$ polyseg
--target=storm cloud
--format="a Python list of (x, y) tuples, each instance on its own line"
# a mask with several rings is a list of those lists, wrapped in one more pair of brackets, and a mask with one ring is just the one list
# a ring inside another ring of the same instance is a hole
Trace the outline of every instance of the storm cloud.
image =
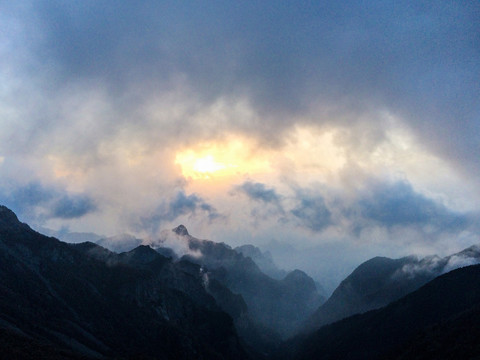
[[(132, 115), (138, 125), (159, 130), (145, 112), (153, 100), (181, 93), (192, 101), (182, 105), (178, 126), (168, 125), (166, 131), (181, 133), (184, 140), (195, 136), (215, 136), (224, 130), (242, 131), (273, 144), (280, 142), (285, 132), (300, 121), (321, 126), (336, 124), (350, 125), (368, 117), (370, 122), (383, 123), (381, 111), (387, 111), (399, 117), (411, 127), (432, 150), (477, 174), (479, 170), (479, 105), (475, 95), (479, 93), (478, 37), (480, 5), (475, 2), (404, 2), (397, 4), (376, 1), (366, 4), (358, 1), (317, 3), (305, 2), (266, 3), (182, 4), (175, 2), (99, 2), (65, 3), (54, 1), (21, 1), (22, 5), (2, 3), (3, 22), (8, 29), (6, 45), (3, 49), (10, 72), (3, 73), (4, 81), (20, 81), (20, 86), (36, 92), (40, 89), (55, 102), (43, 110), (51, 113), (46, 117), (34, 111), (25, 128), (47, 131), (58, 125), (62, 114), (55, 110), (56, 101), (66, 101), (56, 95), (58, 91), (77, 100), (64, 104), (72, 110), (86, 106), (85, 93), (97, 92), (100, 96), (94, 116), (98, 124), (91, 124), (104, 136), (118, 133), (123, 128), (129, 128)], [(207, 126), (198, 127), (195, 114), (220, 101), (229, 101), (234, 105), (239, 99), (250, 105), (258, 115), (226, 122), (212, 118)], [(102, 116), (103, 106), (114, 116)], [(71, 119), (62, 117), (67, 124)]]

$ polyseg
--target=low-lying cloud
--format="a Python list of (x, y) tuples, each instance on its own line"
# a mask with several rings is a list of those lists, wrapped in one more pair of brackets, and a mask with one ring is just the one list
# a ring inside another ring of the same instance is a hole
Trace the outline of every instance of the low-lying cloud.
[(156, 249), (163, 247), (168, 248), (173, 250), (176, 256), (181, 257), (187, 255), (191, 256), (195, 258), (202, 256), (201, 250), (194, 250), (190, 249), (189, 240), (189, 235), (182, 235), (168, 229), (163, 229), (157, 236), (145, 241), (145, 243)]

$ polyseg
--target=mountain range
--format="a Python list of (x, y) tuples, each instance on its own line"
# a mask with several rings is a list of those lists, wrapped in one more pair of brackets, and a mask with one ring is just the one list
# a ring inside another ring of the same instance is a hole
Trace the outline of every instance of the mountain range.
[(398, 259), (392, 259), (384, 257), (376, 257), (365, 262), (356, 268), (335, 290), (329, 299), (311, 316), (306, 325), (307, 330), (317, 329), (324, 325), (334, 322), (355, 314), (382, 307), (398, 299), (419, 288), (427, 282), (444, 273), (462, 266), (480, 263), (480, 246), (472, 246), (460, 252), (443, 258), (436, 256), (431, 256), (420, 259), (414, 256), (410, 256)]
[[(20, 221), (11, 210), (0, 205), (0, 354), (7, 359), (321, 359), (405, 359), (474, 358), (480, 355), (478, 342), (480, 315), (480, 265), (471, 265), (480, 262), (480, 247), (474, 246), (447, 257), (430, 256), (422, 259), (412, 256), (399, 259), (376, 257), (360, 265), (337, 288), (326, 302), (312, 278), (298, 269), (282, 275), (269, 255), (250, 245), (233, 249), (227, 244), (193, 238), (183, 224), (165, 233), (172, 242), (161, 239), (148, 245), (135, 237), (127, 236), (76, 243), (66, 243), (39, 233)], [(117, 245), (117, 251), (106, 249)]]
[(480, 344), (478, 340), (480, 333), (480, 264), (454, 270), (436, 278), (419, 289), (380, 309), (370, 311), (363, 314), (350, 317), (323, 327), (309, 335), (297, 338), (286, 346), (275, 356), (279, 359), (343, 359), (348, 360), (373, 359), (477, 359), (480, 355)]
[(153, 359), (228, 359), (244, 359), (248, 357), (237, 336), (232, 319), (220, 309), (212, 296), (207, 293), (203, 285), (203, 277), (198, 265), (181, 261), (173, 262), (148, 247), (141, 246), (127, 253), (118, 255), (92, 243), (70, 245), (34, 232), (28, 225), (19, 222), (14, 213), (4, 207), (0, 207), (0, 323), (3, 335), (2, 358), (36, 358), (38, 348), (45, 353), (42, 357), (62, 358), (64, 353), (71, 357), (98, 358), (129, 358), (141, 356)]
[(248, 256), (244, 256), (242, 252), (235, 250), (223, 243), (218, 243), (207, 240), (201, 240), (191, 236), (185, 226), (181, 225), (172, 230), (179, 238), (187, 243), (190, 253), (182, 257), (200, 265), (208, 269), (207, 275), (209, 279), (217, 281), (226, 287), (233, 293), (241, 295), (247, 305), (249, 317), (264, 329), (268, 329), (271, 337), (275, 333), (284, 338), (293, 335), (306, 320), (326, 300), (319, 293), (313, 279), (299, 269), (287, 273), (283, 279), (279, 280), (270, 277), (260, 270), (259, 266)]

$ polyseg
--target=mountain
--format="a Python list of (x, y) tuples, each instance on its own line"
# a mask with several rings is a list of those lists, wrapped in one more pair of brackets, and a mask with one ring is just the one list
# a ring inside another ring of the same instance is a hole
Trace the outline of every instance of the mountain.
[(179, 239), (187, 243), (190, 254), (185, 255), (186, 259), (199, 264), (207, 269), (209, 278), (217, 281), (235, 294), (241, 295), (245, 302), (250, 319), (271, 333), (276, 332), (281, 336), (285, 338), (292, 335), (298, 331), (300, 327), (325, 299), (318, 292), (314, 281), (306, 274), (298, 269), (289, 273), (281, 280), (274, 279), (262, 272), (253, 260), (223, 243), (197, 239), (190, 235), (184, 225), (180, 225), (172, 231)]
[(95, 242), (103, 238), (103, 236), (94, 233), (88, 232), (71, 232), (63, 230), (58, 231), (47, 228), (40, 226), (38, 226), (34, 229), (44, 235), (54, 237), (62, 241), (69, 243), (77, 243), (90, 241), (91, 242)]
[(274, 262), (272, 256), (269, 251), (263, 252), (257, 247), (253, 245), (248, 244), (240, 246), (234, 248), (235, 251), (241, 254), (246, 257), (250, 257), (257, 265), (263, 273), (275, 279), (282, 280), (287, 274), (287, 272), (278, 268)]
[(310, 329), (318, 328), (323, 325), (336, 321), (354, 314), (360, 313), (387, 305), (389, 303), (417, 289), (422, 285), (432, 279), (434, 275), (428, 274), (420, 276), (411, 277), (395, 276), (404, 266), (415, 260), (413, 258), (391, 259), (383, 257), (376, 257), (365, 262), (359, 266), (344, 280), (341, 283), (326, 302), (315, 312), (309, 320), (308, 327)]
[(121, 234), (116, 236), (108, 237), (104, 237), (93, 242), (101, 246), (117, 253), (129, 251), (137, 247), (143, 243), (143, 241), (131, 235), (127, 234)]
[(239, 340), (231, 317), (220, 309), (213, 297), (204, 288), (205, 278), (200, 266), (187, 261), (174, 262), (146, 246), (141, 246), (123, 254), (116, 254), (93, 243), (67, 244), (54, 238), (43, 236), (19, 221), (14, 213), (5, 207), (0, 206), (0, 349), (4, 358), (84, 359), (97, 358), (191, 359), (242, 359), (249, 358)]
[(433, 280), (414, 292), (398, 300), (383, 308), (347, 318), (341, 321), (325, 326), (308, 336), (298, 338), (289, 345), (295, 349), (293, 353), (284, 348), (278, 359), (352, 359), (457, 359), (478, 358), (480, 351), (480, 344), (478, 340), (480, 333), (479, 321), (480, 317), (480, 265), (475, 265), (452, 271)]
[(442, 258), (435, 256), (431, 256), (420, 259), (414, 256), (405, 257), (400, 259), (393, 259), (382, 257), (376, 257), (365, 262), (356, 268), (337, 288), (330, 297), (311, 317), (307, 322), (306, 328), (310, 330), (317, 329), (323, 325), (328, 324), (352, 315), (379, 308), (388, 304), (417, 289), (429, 281), (444, 273), (462, 266), (480, 263), (480, 247), (473, 246), (458, 253)]

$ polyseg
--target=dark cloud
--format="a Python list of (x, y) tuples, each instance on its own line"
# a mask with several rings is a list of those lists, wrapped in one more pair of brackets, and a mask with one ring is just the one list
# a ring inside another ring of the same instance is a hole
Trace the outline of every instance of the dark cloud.
[[(415, 228), (420, 231), (432, 233), (447, 232), (452, 233), (472, 228), (475, 216), (473, 214), (456, 212), (448, 208), (440, 202), (415, 191), (409, 183), (405, 181), (391, 182), (372, 178), (364, 190), (357, 190), (352, 199), (342, 194), (334, 195), (325, 184), (321, 190), (296, 186), (291, 189), (295, 192), (293, 197), (287, 198), (277, 193), (274, 188), (269, 188), (262, 183), (247, 182), (234, 188), (252, 199), (265, 205), (272, 204), (281, 209), (281, 214), (277, 211), (268, 211), (267, 207), (253, 209), (251, 214), (256, 219), (261, 219), (265, 220), (272, 217), (277, 217), (279, 222), (288, 223), (292, 222), (298, 225), (320, 233), (332, 225), (350, 223), (354, 234), (359, 235), (362, 230), (366, 228), (378, 227), (387, 229), (400, 228)], [(284, 206), (292, 201), (294, 205), (286, 214), (283, 210)], [(326, 197), (331, 198), (327, 205)]]
[[(406, 1), (399, 3), (377, 1), (315, 2), (286, 1), (281, 4), (262, 2), (189, 3), (145, 1), (101, 2), (90, 1), (74, 3), (40, 0), (23, 7), (3, 4), (4, 11), (21, 25), (10, 41), (30, 50), (31, 63), (22, 69), (36, 73), (49, 72), (50, 91), (71, 90), (71, 83), (90, 83), (95, 88), (105, 89), (119, 116), (112, 116), (103, 130), (114, 133), (135, 115), (135, 121), (147, 124), (149, 120), (138, 116), (138, 109), (148, 98), (171, 88), (171, 79), (181, 78), (205, 107), (220, 98), (246, 98), (260, 115), (250, 121), (231, 120), (224, 126), (202, 127), (207, 136), (213, 136), (215, 131), (244, 131), (270, 142), (278, 140), (300, 115), (317, 124), (350, 124), (366, 117), (372, 122), (381, 121), (379, 111), (386, 110), (400, 116), (423, 138), (423, 142), (467, 171), (480, 172), (480, 107), (476, 96), (480, 92), (479, 23), (480, 2)], [(187, 113), (179, 126), (169, 130), (197, 137), (200, 130)]]
[(195, 194), (187, 195), (183, 191), (179, 191), (175, 197), (175, 198), (170, 201), (167, 208), (167, 212), (162, 216), (167, 220), (171, 221), (177, 218), (182, 215), (193, 214), (198, 210), (204, 211), (208, 216), (209, 220), (213, 220), (221, 216), (219, 215), (215, 209), (215, 208), (206, 202), (200, 197)]
[(364, 226), (379, 226), (387, 228), (400, 227), (414, 227), (426, 229), (429, 231), (441, 231), (454, 232), (468, 228), (471, 224), (468, 214), (457, 213), (449, 209), (441, 203), (425, 196), (415, 191), (410, 184), (406, 182), (386, 183), (377, 183), (370, 187), (369, 191), (360, 195), (355, 205), (346, 212), (346, 216), (354, 220), (358, 231)]
[(96, 210), (96, 206), (93, 200), (87, 196), (83, 195), (76, 196), (64, 196), (54, 202), (52, 207), (51, 216), (57, 218), (68, 219), (77, 218), (85, 215)]
[(25, 185), (16, 185), (12, 188), (6, 188), (5, 185), (0, 189), (0, 201), (10, 207), (19, 214), (26, 217), (31, 221), (43, 221), (54, 218), (67, 219), (79, 218), (97, 210), (96, 202), (85, 194), (77, 194), (69, 193), (64, 189), (51, 186), (46, 186), (36, 180)]
[(277, 222), (282, 223), (288, 222), (282, 202), (285, 198), (278, 193), (275, 188), (271, 188), (262, 183), (249, 181), (245, 181), (243, 184), (235, 186), (232, 191), (231, 194), (239, 193), (247, 196), (249, 199), (254, 201), (258, 206), (253, 207), (250, 212), (251, 218), (253, 220), (252, 224), (256, 227), (260, 226), (262, 222), (267, 221), (273, 218), (277, 220)]
[(56, 192), (54, 189), (45, 187), (39, 182), (31, 182), (23, 186), (19, 186), (13, 189), (9, 195), (10, 201), (16, 203), (20, 207), (27, 207), (34, 206), (47, 203), (55, 197)]
[(331, 211), (327, 207), (324, 199), (321, 195), (302, 190), (297, 190), (296, 199), (299, 203), (291, 212), (299, 222), (299, 224), (315, 232), (320, 232), (324, 230), (329, 226), (333, 224), (332, 215)]
[(155, 210), (149, 217), (141, 217), (140, 223), (137, 227), (151, 232), (152, 233), (156, 233), (167, 222), (173, 221), (182, 216), (187, 216), (191, 217), (196, 215), (205, 216), (210, 222), (223, 217), (215, 208), (200, 197), (195, 194), (186, 195), (182, 189), (174, 197), (168, 201), (164, 202), (159, 206)]
[(251, 199), (265, 203), (275, 204), (279, 204), (282, 198), (276, 191), (274, 188), (269, 188), (264, 184), (256, 182), (247, 181), (240, 185), (235, 187), (235, 191), (236, 190), (246, 195)]

